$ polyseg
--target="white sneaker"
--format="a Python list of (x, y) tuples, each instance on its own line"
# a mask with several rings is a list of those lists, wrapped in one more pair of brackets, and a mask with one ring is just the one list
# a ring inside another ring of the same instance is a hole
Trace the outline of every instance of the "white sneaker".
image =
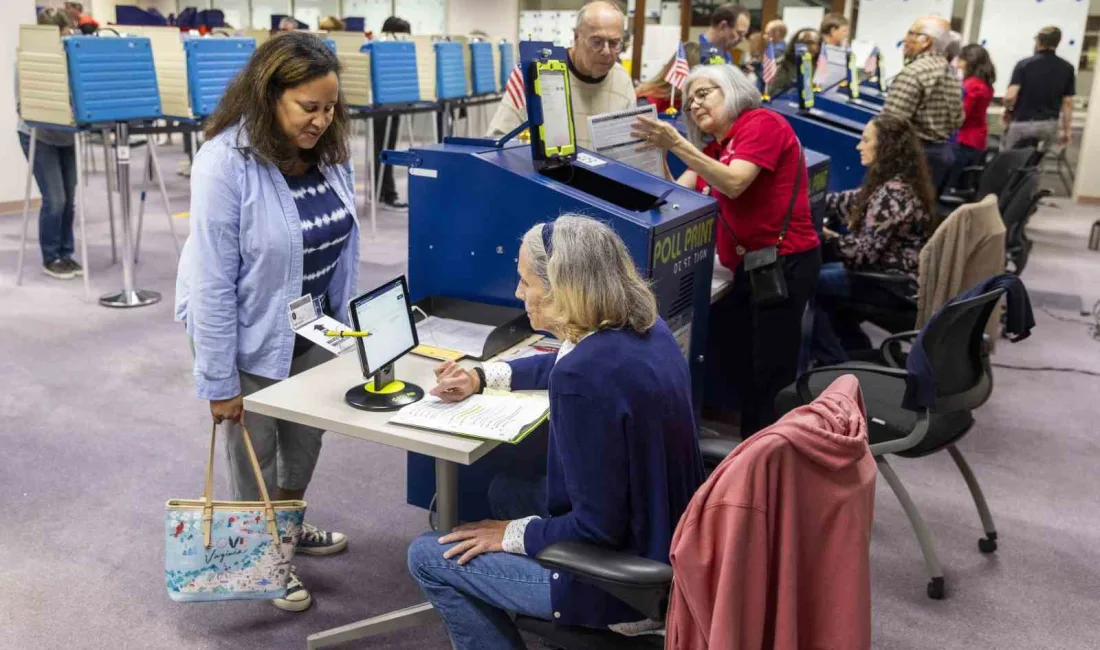
[(302, 530), (296, 549), (296, 553), (321, 556), (339, 553), (347, 548), (348, 542), (346, 535), (338, 532), (323, 531), (307, 523), (303, 523)]
[(296, 567), (292, 566), (290, 572), (287, 587), (286, 595), (282, 598), (277, 598), (272, 600), (273, 605), (280, 609), (285, 611), (298, 612), (304, 611), (310, 607), (312, 603), (312, 599), (310, 593), (304, 586), (296, 572)]
[(177, 170), (177, 174), (184, 177), (190, 177), (191, 173), (191, 163), (188, 159), (183, 159), (178, 165)]

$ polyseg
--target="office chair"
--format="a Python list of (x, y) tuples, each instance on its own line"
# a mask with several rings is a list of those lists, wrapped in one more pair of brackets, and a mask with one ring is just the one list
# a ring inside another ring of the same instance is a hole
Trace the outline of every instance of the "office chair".
[(936, 378), (935, 401), (930, 408), (917, 412), (901, 408), (908, 374), (898, 357), (899, 342), (913, 341), (919, 332), (907, 332), (890, 337), (883, 342), (880, 351), (888, 365), (856, 362), (818, 368), (805, 373), (777, 397), (777, 411), (784, 413), (810, 402), (841, 375), (853, 374), (859, 379), (866, 406), (870, 447), (881, 473), (899, 500), (918, 538), (930, 579), (926, 589), (929, 599), (944, 599), (946, 590), (943, 573), (936, 553), (932, 536), (913, 500), (886, 458), (887, 453), (909, 458), (923, 457), (946, 449), (962, 474), (975, 502), (985, 533), (978, 543), (981, 553), (993, 553), (997, 547), (997, 533), (982, 491), (968, 463), (955, 445), (970, 429), (973, 423), (972, 411), (985, 403), (993, 388), (988, 348), (983, 336), (986, 325), (1004, 290), (998, 289), (979, 296), (949, 304), (923, 329), (923, 347)]
[[(649, 619), (664, 622), (674, 570), (667, 564), (579, 542), (570, 541), (553, 544), (543, 549), (536, 557), (541, 565), (553, 571), (566, 570), (579, 581), (595, 586), (632, 606)], [(651, 634), (629, 637), (607, 630), (557, 625), (550, 621), (518, 615), (516, 622), (518, 628), (535, 636), (554, 647), (566, 650), (655, 650), (664, 649), (664, 636)], [(724, 438), (701, 438), (699, 444), (704, 466), (708, 476), (740, 442)]]
[(1019, 183), (1017, 183), (1002, 212), (1002, 217), (1006, 230), (1006, 270), (1019, 277), (1027, 263), (1032, 245), (1026, 233), (1026, 227), (1032, 215), (1037, 211), (1039, 202), (1044, 198), (1052, 194), (1050, 190), (1040, 188), (1041, 180), (1041, 172), (1036, 166), (1025, 170)]
[(964, 203), (977, 202), (990, 193), (1001, 196), (1006, 188), (1014, 181), (1019, 170), (1030, 165), (1028, 164), (1036, 154), (1034, 146), (1014, 149), (996, 154), (988, 164), (979, 169), (972, 167), (964, 168), (972, 173), (980, 173), (980, 179), (977, 185), (977, 189), (972, 192), (959, 192), (940, 195), (937, 214), (942, 218)]

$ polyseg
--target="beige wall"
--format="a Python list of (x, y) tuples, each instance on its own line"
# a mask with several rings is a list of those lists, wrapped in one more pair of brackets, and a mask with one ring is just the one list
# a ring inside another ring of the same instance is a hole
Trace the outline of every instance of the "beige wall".
[(447, 30), (449, 34), (466, 35), (477, 28), (485, 32), (495, 41), (504, 38), (514, 43), (517, 39), (519, 10), (519, 0), (449, 0), (447, 11)]
[(1079, 202), (1082, 198), (1100, 201), (1100, 82), (1092, 85), (1089, 101), (1090, 110), (1087, 115), (1080, 149), (1074, 194)]

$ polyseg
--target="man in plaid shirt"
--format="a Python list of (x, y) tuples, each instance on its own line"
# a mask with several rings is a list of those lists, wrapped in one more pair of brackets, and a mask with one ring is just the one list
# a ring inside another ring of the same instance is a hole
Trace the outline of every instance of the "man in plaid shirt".
[(905, 37), (904, 48), (907, 64), (890, 85), (883, 111), (910, 121), (924, 145), (924, 151), (934, 189), (939, 194), (954, 162), (954, 151), (949, 141), (963, 122), (962, 87), (944, 55), (950, 40), (950, 23), (940, 16), (925, 16), (915, 22)]

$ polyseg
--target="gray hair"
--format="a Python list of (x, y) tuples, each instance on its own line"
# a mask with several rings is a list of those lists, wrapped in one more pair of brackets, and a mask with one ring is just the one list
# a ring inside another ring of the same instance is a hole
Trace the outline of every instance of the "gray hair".
[(589, 0), (583, 5), (577, 13), (576, 18), (575, 29), (579, 30), (584, 26), (589, 8), (595, 5), (603, 5), (608, 7), (619, 13), (622, 18), (622, 23), (624, 31), (626, 26), (626, 17), (621, 6), (618, 3), (611, 0)]
[(552, 252), (548, 256), (543, 241), (545, 223), (538, 223), (524, 234), (522, 244), (527, 250), (532, 269), (547, 290), (544, 305), (546, 315), (554, 330), (567, 340), (576, 342), (589, 332), (602, 329), (631, 329), (640, 333), (648, 331), (655, 323), (658, 316), (656, 298), (646, 281), (641, 278), (623, 241), (608, 225), (594, 219), (574, 214), (564, 214), (553, 222), (553, 231), (550, 239)]
[(950, 25), (944, 18), (937, 16), (925, 16), (920, 19), (920, 33), (927, 36), (931, 39), (931, 49), (933, 53), (946, 56), (949, 47), (951, 43), (951, 36)]
[[(699, 65), (693, 68), (684, 82), (684, 90), (688, 92), (696, 81), (705, 79), (711, 82), (721, 90), (724, 99), (722, 118), (732, 122), (747, 110), (760, 108), (762, 99), (759, 90), (739, 69), (727, 64), (718, 65)], [(709, 135), (699, 129), (685, 103), (685, 120), (688, 138), (696, 147), (702, 149)]]
[(953, 30), (949, 32), (947, 45), (944, 52), (945, 59), (946, 57), (949, 62), (957, 58), (961, 51), (963, 44), (963, 38), (961, 34)]

